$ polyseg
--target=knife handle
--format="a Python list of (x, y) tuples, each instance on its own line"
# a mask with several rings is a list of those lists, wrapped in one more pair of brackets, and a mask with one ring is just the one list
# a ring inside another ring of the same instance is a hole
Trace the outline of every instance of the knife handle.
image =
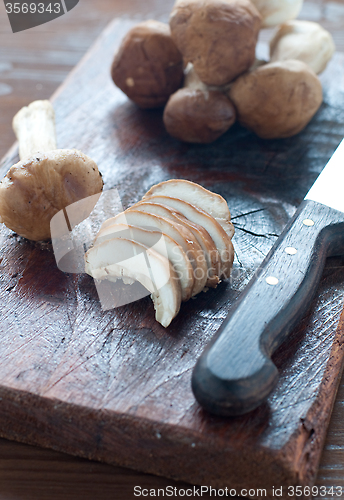
[(320, 279), (327, 256), (344, 254), (344, 213), (310, 200), (305, 200), (301, 205), (269, 253), (243, 293), (233, 307), (230, 314), (199, 359), (192, 374), (192, 388), (197, 401), (207, 410), (218, 415), (227, 416), (241, 415), (258, 407), (267, 397), (278, 381), (278, 370), (271, 360), (271, 356), (278, 346), (286, 340), (291, 330), (310, 305)]

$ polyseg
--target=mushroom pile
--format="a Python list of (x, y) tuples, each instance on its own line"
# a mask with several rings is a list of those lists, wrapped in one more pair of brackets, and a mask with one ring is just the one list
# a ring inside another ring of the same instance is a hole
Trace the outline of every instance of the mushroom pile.
[(210, 287), (215, 288), (222, 279), (229, 278), (233, 262), (234, 251), (231, 239), (234, 233), (234, 229), (227, 203), (222, 197), (190, 181), (174, 179), (153, 186), (140, 201), (128, 209), (103, 223), (92, 246), (85, 255), (86, 272), (95, 279), (115, 281), (120, 278), (128, 285), (138, 280), (151, 294), (155, 309), (157, 321), (166, 328), (179, 311), (181, 302), (187, 300)]
[[(13, 127), (19, 142), (19, 153), (20, 161), (11, 167), (0, 183), (0, 221), (19, 235), (33, 241), (47, 240), (51, 237), (50, 228), (50, 221), (56, 213), (82, 199), (101, 193), (103, 186), (102, 177), (95, 162), (81, 151), (73, 149), (56, 149), (55, 116), (53, 107), (49, 101), (44, 101), (35, 101), (28, 106), (21, 109), (13, 119)], [(75, 215), (74, 225), (78, 223), (87, 217), (89, 213), (81, 212)], [(90, 206), (89, 212), (94, 208)]]
[[(237, 121), (260, 137), (268, 139), (289, 137), (298, 133), (308, 124), (322, 103), (322, 87), (317, 74), (323, 71), (334, 53), (335, 47), (331, 35), (316, 22), (294, 21), (301, 9), (303, 0), (177, 0), (171, 13), (169, 25), (155, 21), (147, 21), (139, 24), (129, 31), (115, 56), (112, 67), (112, 77), (115, 84), (140, 107), (147, 108), (165, 106), (163, 117), (166, 130), (172, 136), (182, 141), (196, 143), (210, 143), (222, 135)], [(270, 61), (256, 62), (255, 57), (257, 40), (260, 30), (266, 27), (278, 27), (270, 43)]]

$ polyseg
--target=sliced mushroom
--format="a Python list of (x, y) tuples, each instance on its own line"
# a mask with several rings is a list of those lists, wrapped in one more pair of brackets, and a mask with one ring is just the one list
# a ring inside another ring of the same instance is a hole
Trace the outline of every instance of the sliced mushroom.
[[(135, 241), (159, 252), (169, 263), (179, 281), (182, 299), (186, 300), (204, 290), (206, 285), (215, 287), (221, 277), (229, 278), (234, 256), (234, 251), (231, 239), (235, 230), (230, 221), (230, 214), (226, 201), (220, 196), (207, 190), (198, 184), (189, 181), (174, 179), (153, 186), (146, 194), (142, 200), (130, 208), (103, 223), (94, 243), (94, 248), (98, 248), (108, 241), (113, 241), (114, 238)], [(131, 274), (125, 275), (125, 280), (134, 280), (136, 267)], [(101, 276), (110, 271), (105, 268), (108, 263), (105, 259)], [(108, 280), (114, 280), (114, 276), (109, 275)], [(168, 321), (172, 320), (170, 313)], [(93, 271), (92, 275), (97, 276)], [(141, 282), (145, 283), (142, 277)]]
[(209, 234), (207, 227), (212, 231), (213, 226), (218, 227), (219, 224), (231, 240), (235, 231), (233, 224), (229, 221), (225, 219), (220, 219), (214, 217), (204, 210), (191, 203), (179, 198), (165, 195), (155, 195), (149, 196), (145, 195), (143, 199), (153, 203), (160, 203), (168, 206), (176, 210), (189, 220), (198, 224), (206, 229)]
[(86, 272), (96, 279), (101, 280), (111, 277), (116, 278), (121, 278), (126, 277), (132, 280), (139, 281), (151, 294), (156, 313), (156, 320), (166, 328), (179, 311), (181, 302), (181, 291), (178, 277), (167, 259), (154, 250), (140, 243), (129, 239), (113, 238), (97, 245), (91, 248), (85, 255), (86, 263)]
[(199, 185), (193, 182), (181, 179), (172, 179), (152, 186), (144, 196), (143, 199), (150, 196), (157, 196), (159, 195), (173, 197), (183, 200), (203, 210), (214, 217), (218, 221), (230, 222), (231, 216), (227, 203), (223, 197), (206, 189)]
[(191, 232), (185, 227), (170, 219), (152, 214), (133, 210), (128, 210), (105, 222), (101, 228), (107, 227), (114, 223), (121, 223), (138, 226), (148, 229), (156, 229), (169, 236), (182, 246), (192, 265), (194, 274), (194, 286), (192, 292), (192, 296), (196, 295), (204, 289), (207, 279), (207, 266), (202, 249)]
[[(70, 149), (61, 150), (56, 148), (54, 117), (54, 110), (49, 101), (36, 101), (18, 112), (13, 121), (13, 126), (19, 141), (20, 162), (12, 166), (0, 184), (0, 221), (19, 235), (34, 241), (50, 239), (50, 221), (55, 214), (73, 203), (101, 192), (103, 187), (102, 177), (95, 162), (90, 158), (78, 150)], [(76, 224), (82, 221), (90, 213), (80, 213), (80, 220), (72, 221)]]
[[(234, 251), (231, 239), (234, 233), (234, 227), (230, 222), (223, 220), (223, 226), (212, 216), (208, 213), (192, 204), (180, 199), (174, 197), (158, 195), (156, 196), (149, 196), (145, 195), (144, 199), (152, 203), (161, 203), (174, 209), (179, 211), (186, 218), (204, 228), (212, 239), (217, 249), (218, 254), (220, 255), (221, 269), (219, 276), (228, 277), (230, 273), (234, 257)], [(222, 262), (221, 254), (223, 258), (223, 264)], [(213, 257), (217, 257), (215, 253)]]
[(207, 265), (207, 279), (206, 286), (215, 288), (219, 282), (219, 277), (221, 273), (220, 258), (216, 246), (206, 230), (201, 226), (189, 220), (181, 214), (173, 210), (173, 208), (167, 206), (159, 203), (152, 203), (144, 201), (137, 203), (130, 209), (139, 210), (165, 217), (170, 218), (183, 225), (192, 232), (202, 249)]
[(94, 247), (107, 240), (114, 238), (123, 238), (133, 240), (139, 243), (143, 244), (168, 258), (174, 270), (180, 281), (182, 296), (182, 300), (186, 301), (191, 298), (194, 283), (193, 268), (186, 254), (181, 246), (176, 241), (166, 234), (157, 231), (153, 231), (141, 228), (137, 226), (122, 224), (113, 224), (101, 230), (98, 234), (94, 243)]

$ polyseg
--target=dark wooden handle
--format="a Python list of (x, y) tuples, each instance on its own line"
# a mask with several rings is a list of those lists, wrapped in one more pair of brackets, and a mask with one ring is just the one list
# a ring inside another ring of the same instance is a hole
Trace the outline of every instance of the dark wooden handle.
[(278, 377), (278, 370), (271, 360), (272, 353), (287, 337), (292, 328), (308, 308), (316, 290), (327, 256), (344, 253), (344, 213), (335, 210), (312, 201), (304, 201), (264, 261), (242, 296), (238, 300), (230, 314), (196, 364), (192, 378), (192, 389), (197, 400), (204, 408), (213, 413), (224, 416), (235, 416), (251, 411), (264, 401), (276, 384)]

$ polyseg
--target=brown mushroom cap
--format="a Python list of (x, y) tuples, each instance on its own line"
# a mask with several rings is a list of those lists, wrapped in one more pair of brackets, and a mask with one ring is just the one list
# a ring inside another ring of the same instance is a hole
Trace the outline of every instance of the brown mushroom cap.
[(150, 20), (141, 23), (130, 30), (123, 40), (113, 62), (111, 72), (114, 83), (132, 100), (139, 106), (143, 108), (151, 108), (163, 106), (167, 101), (170, 95), (176, 91), (183, 83), (183, 65), (182, 56), (171, 37), (169, 25), (156, 21)]
[(177, 46), (182, 53), (185, 61), (193, 63), (196, 72), (202, 81), (208, 85), (222, 86), (230, 82), (249, 68), (255, 60), (255, 49), (258, 35), (261, 24), (261, 16), (253, 4), (248, 0), (178, 0), (171, 13), (170, 22), (172, 36)]
[(167, 132), (172, 136), (182, 141), (196, 143), (209, 143), (215, 140), (228, 130), (234, 124), (236, 117), (235, 108), (227, 96), (220, 91), (184, 88), (179, 90), (171, 96), (165, 108), (163, 118)]
[(0, 184), (0, 216), (1, 222), (21, 236), (36, 241), (50, 239), (50, 221), (57, 212), (77, 201), (101, 192), (103, 185), (102, 177), (95, 162), (80, 151), (63, 149), (51, 151), (37, 154), (12, 166)]
[(288, 61), (270, 63), (259, 67), (253, 71), (245, 74), (237, 79), (230, 88), (229, 95), (236, 108), (239, 122), (246, 127), (256, 133), (259, 137), (269, 139), (290, 137), (300, 132), (308, 123), (322, 104), (322, 87), (320, 81), (314, 72), (305, 63), (295, 60), (286, 60)]

